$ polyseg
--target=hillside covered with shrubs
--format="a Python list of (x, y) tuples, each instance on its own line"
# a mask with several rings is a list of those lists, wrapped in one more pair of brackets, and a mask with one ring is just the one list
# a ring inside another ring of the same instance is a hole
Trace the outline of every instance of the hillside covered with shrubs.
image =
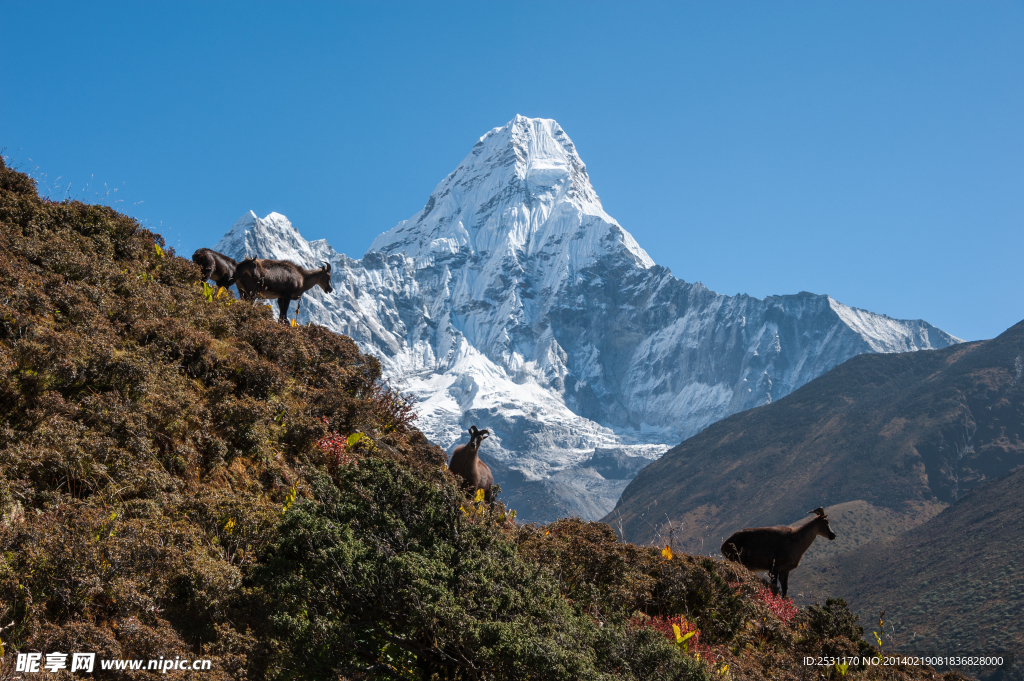
[[(87, 651), (103, 659), (203, 658), (212, 661), (210, 671), (170, 671), (167, 677), (213, 679), (796, 679), (837, 677), (837, 668), (802, 666), (804, 656), (871, 653), (853, 614), (838, 600), (797, 612), (746, 571), (718, 561), (621, 543), (607, 525), (566, 519), (547, 526), (519, 525), (500, 503), (491, 508), (468, 497), (445, 467), (445, 454), (415, 429), (409, 403), (381, 381), (379, 362), (361, 354), (351, 340), (314, 326), (276, 324), (270, 309), (205, 289), (196, 266), (167, 249), (162, 238), (108, 207), (41, 199), (31, 178), (0, 164), (0, 678), (20, 678), (14, 667), (17, 653)], [(933, 671), (912, 668), (849, 668), (850, 678), (939, 678)], [(96, 678), (149, 678), (151, 671), (96, 672)]]

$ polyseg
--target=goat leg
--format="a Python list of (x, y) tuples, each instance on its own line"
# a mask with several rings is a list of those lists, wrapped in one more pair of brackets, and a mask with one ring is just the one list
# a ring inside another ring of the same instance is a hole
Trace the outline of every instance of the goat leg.
[(287, 315), (291, 300), (287, 297), (282, 297), (278, 299), (278, 305), (280, 310), (280, 314), (279, 321), (283, 323), (287, 323)]

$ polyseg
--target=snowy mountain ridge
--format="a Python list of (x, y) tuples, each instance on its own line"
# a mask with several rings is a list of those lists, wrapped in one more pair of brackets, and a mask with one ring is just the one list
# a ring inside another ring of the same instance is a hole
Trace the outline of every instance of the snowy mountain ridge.
[(564, 514), (603, 517), (640, 465), (726, 415), (777, 399), (856, 354), (942, 348), (959, 340), (924, 322), (894, 320), (809, 293), (756, 299), (748, 296), (724, 296), (678, 279), (654, 262), (626, 230), (605, 212), (572, 142), (555, 121), (518, 117), (484, 135), (458, 167), (437, 186), (420, 212), (379, 236), (360, 261), (337, 252), (324, 240), (307, 242), (283, 215), (244, 215), (214, 248), (232, 257), (258, 256), (292, 260), (310, 268), (324, 261), (332, 263), (334, 294), (314, 289), (305, 295), (299, 321), (321, 324), (353, 338), (364, 351), (379, 356), (387, 376), (418, 400), (419, 427), (434, 441), (450, 449), (473, 423), (494, 433), (480, 451), (492, 464), (507, 501), (526, 519), (546, 520)]

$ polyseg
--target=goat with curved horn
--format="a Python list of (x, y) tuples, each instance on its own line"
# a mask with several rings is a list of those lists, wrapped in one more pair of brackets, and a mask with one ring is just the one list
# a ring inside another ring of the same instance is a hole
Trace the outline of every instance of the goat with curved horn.
[(779, 581), (783, 598), (788, 594), (788, 574), (798, 566), (803, 555), (812, 544), (817, 536), (822, 536), (834, 541), (836, 534), (831, 530), (824, 507), (820, 507), (808, 513), (816, 517), (799, 527), (779, 526), (743, 529), (731, 535), (721, 546), (722, 554), (729, 560), (739, 563), (753, 571), (768, 571), (773, 593), (777, 593)]
[(202, 270), (202, 280), (210, 279), (220, 287), (228, 288), (235, 283), (238, 262), (227, 256), (208, 248), (199, 248), (192, 256), (192, 261), (199, 265)]
[(492, 498), (493, 475), (488, 465), (479, 459), (478, 454), (480, 443), (490, 435), (488, 429), (480, 430), (474, 425), (469, 428), (470, 439), (469, 443), (458, 446), (453, 452), (448, 469), (463, 478), (465, 487), (473, 489), (474, 495), (477, 489), (483, 489), (485, 494), (485, 500), (490, 502)]
[(326, 267), (318, 270), (308, 270), (289, 261), (262, 259), (246, 259), (236, 268), (236, 281), (243, 298), (251, 300), (258, 296), (265, 299), (277, 299), (280, 312), (279, 320), (286, 323), (288, 309), (292, 300), (300, 301), (303, 294), (317, 284), (327, 293), (333, 292), (329, 264), (325, 263)]

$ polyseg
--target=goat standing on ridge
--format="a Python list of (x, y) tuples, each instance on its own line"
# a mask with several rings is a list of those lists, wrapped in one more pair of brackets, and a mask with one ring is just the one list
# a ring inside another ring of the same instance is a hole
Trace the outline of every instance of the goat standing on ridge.
[(235, 283), (236, 270), (238, 263), (231, 258), (225, 255), (207, 248), (199, 248), (192, 256), (192, 261), (201, 267), (203, 280), (211, 279), (219, 287), (228, 288)]
[(739, 563), (753, 571), (768, 570), (773, 593), (778, 593), (778, 582), (781, 582), (782, 596), (787, 596), (789, 573), (797, 567), (803, 555), (812, 544), (817, 536), (822, 536), (834, 541), (836, 534), (831, 530), (824, 508), (820, 507), (808, 513), (816, 515), (812, 520), (797, 528), (782, 526), (743, 529), (730, 536), (721, 547), (722, 554), (729, 560)]
[(453, 451), (448, 470), (464, 478), (466, 488), (472, 488), (474, 493), (479, 489), (483, 489), (485, 494), (485, 501), (492, 502), (493, 475), (488, 465), (479, 460), (478, 452), (481, 441), (490, 435), (488, 429), (480, 430), (474, 425), (469, 428), (470, 442), (459, 446)]
[(266, 299), (277, 299), (280, 312), (279, 322), (287, 322), (288, 309), (292, 300), (299, 300), (301, 305), (301, 296), (314, 286), (318, 285), (327, 293), (334, 291), (331, 282), (331, 265), (325, 262), (322, 268), (315, 270), (308, 270), (289, 261), (248, 258), (237, 265), (236, 282), (242, 299), (253, 300), (257, 296)]

